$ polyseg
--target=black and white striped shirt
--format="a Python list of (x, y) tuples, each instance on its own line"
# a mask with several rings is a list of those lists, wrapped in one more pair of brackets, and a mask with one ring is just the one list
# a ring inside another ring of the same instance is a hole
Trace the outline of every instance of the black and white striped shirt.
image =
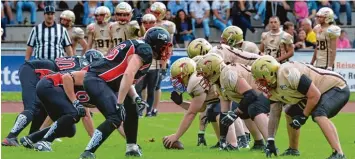
[(27, 42), (27, 45), (34, 48), (35, 58), (38, 59), (50, 59), (54, 60), (54, 59), (59, 57), (63, 57), (65, 52), (64, 47), (70, 46), (72, 44), (71, 41), (70, 37), (67, 31), (64, 27), (59, 24), (54, 23), (52, 26), (48, 27), (43, 23), (40, 24), (34, 27), (31, 32), (29, 38)]

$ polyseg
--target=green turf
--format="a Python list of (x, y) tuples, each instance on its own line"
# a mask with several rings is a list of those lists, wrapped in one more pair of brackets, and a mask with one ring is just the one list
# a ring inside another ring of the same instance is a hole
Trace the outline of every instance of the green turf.
[[(18, 102), (22, 101), (21, 93), (19, 92), (2, 92), (1, 95), (1, 100), (2, 102), (7, 101)], [(170, 92), (162, 92), (161, 100), (166, 101), (170, 100)], [(352, 92), (350, 96), (350, 97), (349, 101), (354, 102), (355, 102), (355, 92)], [(186, 93), (183, 94), (185, 100), (189, 100), (192, 98)]]
[[(198, 125), (196, 119), (190, 129), (181, 139), (186, 150), (180, 151), (165, 150), (162, 145), (162, 137), (174, 133), (182, 118), (182, 114), (161, 114), (155, 118), (144, 118), (140, 119), (139, 133), (138, 142), (143, 149), (144, 158), (151, 159), (225, 159), (256, 159), (265, 158), (263, 153), (259, 152), (250, 152), (246, 150), (242, 150), (238, 152), (221, 152), (217, 150), (210, 150), (209, 148), (196, 146), (197, 139)], [(3, 159), (17, 158), (52, 159), (77, 158), (85, 148), (89, 139), (80, 121), (77, 125), (77, 135), (73, 138), (64, 138), (62, 142), (54, 142), (52, 147), (54, 152), (47, 153), (37, 152), (20, 147), (16, 148), (10, 147), (1, 147)], [(313, 159), (326, 158), (331, 154), (331, 150), (317, 125), (310, 120), (302, 128), (300, 142), (300, 147), (301, 157), (295, 157), (295, 159)], [(338, 129), (343, 149), (348, 159), (355, 159), (355, 134), (355, 122), (351, 122), (354, 118), (354, 114), (341, 113), (333, 120)], [(125, 146), (125, 141), (119, 135), (116, 130), (96, 152), (97, 158), (106, 159), (111, 159), (124, 158)], [(288, 143), (287, 134), (285, 126), (285, 120), (281, 120), (280, 127), (276, 139), (276, 144), (281, 152), (287, 148)], [(14, 114), (2, 114), (1, 130), (2, 134), (1, 137), (4, 138), (10, 130), (16, 115)], [(206, 133), (206, 139), (209, 147), (213, 145), (218, 141), (213, 134), (211, 126), (208, 126)], [(95, 125), (96, 126), (103, 121), (103, 116), (97, 113), (94, 115)], [(278, 157), (278, 159), (290, 159), (293, 157)], [(21, 137), (28, 132), (28, 128), (19, 136)], [(150, 138), (155, 138), (156, 142), (148, 142)]]

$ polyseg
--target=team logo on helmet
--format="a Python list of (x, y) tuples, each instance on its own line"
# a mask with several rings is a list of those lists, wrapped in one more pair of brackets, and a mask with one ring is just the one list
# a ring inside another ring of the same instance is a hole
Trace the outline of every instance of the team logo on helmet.
[(165, 34), (160, 34), (159, 32), (158, 37), (158, 39), (165, 40), (167, 40), (167, 35)]

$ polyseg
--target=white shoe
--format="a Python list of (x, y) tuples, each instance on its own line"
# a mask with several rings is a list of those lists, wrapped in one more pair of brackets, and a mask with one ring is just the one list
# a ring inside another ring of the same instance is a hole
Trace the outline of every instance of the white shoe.
[(257, 14), (252, 18), (255, 20), (259, 20), (259, 18), (260, 18), (258, 14)]
[(63, 142), (62, 141), (60, 138), (56, 138), (55, 141), (59, 142)]

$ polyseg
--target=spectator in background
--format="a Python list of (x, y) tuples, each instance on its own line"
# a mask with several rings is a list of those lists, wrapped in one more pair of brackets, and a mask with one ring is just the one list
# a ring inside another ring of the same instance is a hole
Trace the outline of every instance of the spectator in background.
[(250, 20), (251, 13), (249, 11), (248, 12), (246, 8), (250, 8), (249, 7), (244, 5), (247, 4), (243, 1), (235, 1), (233, 4), (232, 11), (233, 25), (237, 26), (242, 29), (243, 33), (243, 39), (245, 39), (246, 33), (248, 28), (253, 34), (255, 31), (255, 30), (252, 26)]
[(30, 10), (31, 17), (30, 18), (31, 24), (35, 24), (36, 22), (36, 6), (35, 2), (31, 1), (19, 1), (16, 3), (15, 1), (16, 5), (16, 19), (19, 25), (20, 24), (24, 24), (23, 17), (23, 9), (27, 9)]
[[(2, 12), (2, 14), (3, 15), (6, 17), (2, 17), (4, 16), (1, 17), (6, 19), (4, 19), (6, 21), (3, 21), (4, 20), (2, 18), (2, 23), (2, 24), (6, 24), (5, 23), (9, 24), (15, 24), (14, 18), (11, 7), (11, 4), (15, 3), (13, 2), (3, 1), (2, 0), (2, 5), (4, 12)], [(6, 13), (6, 15), (4, 14), (3, 13)], [(6, 22), (4, 23), (3, 22)]]
[(115, 7), (115, 6), (112, 1), (113, 0), (107, 0), (103, 1), (104, 5), (105, 6), (108, 8), (109, 8), (111, 14), (114, 13)]
[(254, 20), (259, 20), (260, 17), (263, 24), (264, 25), (265, 14), (266, 0), (258, 0), (255, 5), (255, 8), (257, 11), (256, 15), (252, 18), (254, 18)]
[(187, 6), (187, 2), (186, 4), (185, 0), (171, 0), (169, 1), (167, 6), (169, 10), (171, 10), (172, 19), (173, 19), (178, 15), (177, 12), (182, 9), (184, 10), (186, 14), (188, 13)]
[(298, 33), (297, 43), (296, 41), (295, 45), (295, 49), (299, 49), (312, 48), (312, 46), (307, 46), (306, 43), (306, 33), (305, 31), (301, 29)]
[(306, 47), (310, 47), (310, 46), (314, 47), (316, 44), (316, 35), (312, 28), (312, 21), (309, 19), (307, 18), (302, 20), (301, 25), (302, 30), (304, 30), (306, 34)]
[(307, 0), (306, 3), (307, 3), (308, 11), (308, 16), (309, 14), (308, 18), (312, 20), (313, 22), (316, 15), (317, 9), (318, 9), (317, 4), (315, 1), (311, 0)]
[(348, 39), (347, 34), (345, 31), (346, 30), (341, 30), (341, 33), (338, 39), (337, 40), (337, 49), (340, 49), (351, 48), (350, 40)]
[(213, 24), (221, 31), (222, 31), (227, 27), (231, 25), (230, 14), (230, 8), (231, 8), (229, 0), (214, 0), (212, 4), (213, 18)]
[(268, 0), (266, 4), (266, 11), (264, 24), (269, 24), (268, 20), (269, 22), (270, 17), (275, 16), (279, 17), (280, 23), (281, 25), (288, 21), (287, 15), (287, 11), (291, 10), (291, 9), (288, 3), (284, 0), (275, 1), (273, 0)]
[(327, 7), (331, 7), (331, 5), (329, 1), (330, 0), (319, 0), (318, 11), (320, 8)]
[(83, 18), (82, 13), (84, 13), (84, 1), (78, 1), (76, 5), (74, 6), (73, 11), (75, 15), (76, 19), (75, 20), (75, 24), (78, 25), (82, 25), (83, 23)]
[(6, 36), (6, 32), (5, 34), (6, 30), (6, 24), (5, 20), (6, 22), (4, 11), (4, 7), (2, 3), (1, 4), (1, 9), (0, 7), (1, 11), (1, 40), (4, 40)]
[(170, 10), (168, 9), (167, 8), (166, 14), (164, 18), (164, 20), (174, 21), (174, 18), (173, 18)]
[(131, 20), (136, 20), (137, 15), (138, 16), (142, 16), (140, 17), (144, 16), (140, 14), (142, 14), (139, 8), (140, 8), (140, 4), (142, 4), (138, 2), (140, 1), (131, 1), (127, 3), (130, 4), (133, 10), (133, 15)]
[(190, 11), (192, 19), (192, 27), (194, 35), (196, 33), (195, 28), (196, 25), (203, 25), (204, 32), (205, 36), (205, 39), (208, 40), (209, 38), (210, 32), (209, 23), (210, 9), (210, 5), (207, 1), (203, 0), (197, 0), (193, 2), (191, 2), (190, 7)]
[(296, 18), (297, 24), (298, 27), (298, 23), (303, 19), (308, 17), (309, 16), (308, 7), (307, 3), (303, 0), (299, 0), (294, 3), (294, 14)]
[(64, 1), (59, 1), (58, 4), (58, 8), (63, 9), (61, 10), (65, 10), (69, 9), (69, 8), (68, 4)]
[(333, 1), (332, 4), (332, 8), (336, 16), (335, 20), (338, 26), (339, 25), (343, 25), (340, 21), (340, 13), (341, 9), (344, 9), (346, 13), (347, 19), (347, 25), (351, 25), (352, 19), (352, 9), (350, 5), (350, 2), (345, 0), (341, 0), (337, 1)]
[(177, 30), (178, 38), (180, 38), (180, 40), (184, 41), (184, 45), (186, 49), (188, 45), (194, 38), (192, 32), (192, 22), (190, 18), (187, 15), (183, 9), (182, 9), (177, 12), (178, 16), (178, 17), (175, 18), (176, 30)]
[(97, 7), (101, 6), (101, 3), (97, 1), (88, 1), (84, 3), (84, 10), (83, 25), (87, 25), (94, 22), (95, 20), (95, 16), (94, 14)]
[(295, 30), (295, 26), (292, 22), (286, 21), (288, 22), (285, 22), (283, 26), (283, 30), (289, 34), (293, 37), (293, 42), (296, 42), (297, 38), (297, 32)]

